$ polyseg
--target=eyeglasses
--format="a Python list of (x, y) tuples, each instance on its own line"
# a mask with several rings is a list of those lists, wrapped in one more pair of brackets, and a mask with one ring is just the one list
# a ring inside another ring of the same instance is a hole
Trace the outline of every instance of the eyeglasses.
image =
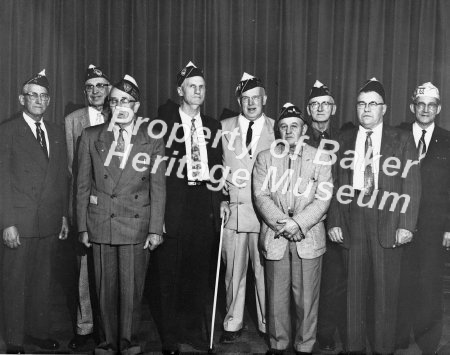
[(286, 132), (290, 126), (290, 130), (293, 131), (298, 131), (303, 127), (299, 125), (293, 125), (289, 126), (285, 124), (281, 124), (279, 127), (279, 131), (282, 132)]
[(415, 104), (416, 108), (420, 111), (425, 111), (426, 107), (428, 111), (432, 112), (436, 112), (438, 108), (439, 105), (435, 103), (432, 103), (426, 104), (422, 102), (419, 102)]
[(373, 101), (368, 103), (362, 101), (358, 101), (356, 104), (357, 108), (360, 109), (364, 109), (364, 111), (367, 107), (367, 105), (370, 109), (371, 110), (375, 108), (380, 105), (384, 105), (384, 103), (378, 103)]
[(28, 96), (34, 102), (38, 100), (38, 97), (41, 101), (45, 102), (49, 100), (50, 98), (50, 96), (48, 94), (44, 93), (38, 94), (34, 92), (30, 92), (32, 93), (23, 93), (24, 96)]
[(116, 99), (110, 99), (109, 102), (110, 106), (116, 106), (120, 104), (121, 105), (126, 105), (130, 103), (136, 102), (136, 100), (131, 100), (126, 98), (122, 98), (120, 101)]
[(322, 102), (320, 103), (315, 101), (315, 102), (308, 103), (311, 110), (316, 110), (320, 107), (322, 109), (326, 109), (324, 110), (330, 109), (333, 105), (334, 107), (334, 103), (330, 102)]
[(241, 102), (247, 104), (249, 104), (251, 102), (255, 102), (253, 103), (258, 104), (262, 102), (262, 97), (261, 95), (257, 95), (255, 96), (250, 97), (246, 96), (242, 96), (241, 98)]
[[(100, 91), (106, 90), (104, 89), (110, 85), (108, 84), (103, 83), (99, 83), (95, 85), (96, 89)], [(90, 84), (91, 85), (85, 85), (85, 91), (90, 93), (91, 92), (93, 91), (94, 87), (94, 85)]]

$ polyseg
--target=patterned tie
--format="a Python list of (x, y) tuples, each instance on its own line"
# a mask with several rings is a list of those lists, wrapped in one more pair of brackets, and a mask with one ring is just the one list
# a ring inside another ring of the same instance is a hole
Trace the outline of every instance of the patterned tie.
[(124, 153), (125, 151), (125, 143), (124, 139), (123, 134), (124, 129), (122, 128), (119, 129), (119, 134), (117, 142), (116, 151), (119, 152)]
[(96, 125), (98, 125), (104, 123), (103, 116), (101, 113), (97, 113), (95, 124)]
[(422, 130), (422, 135), (419, 141), (418, 150), (418, 159), (419, 161), (423, 159), (425, 157), (427, 149), (425, 139), (426, 130)]
[[(367, 164), (365, 167), (364, 174), (364, 185), (365, 195), (370, 195), (373, 193), (374, 189), (374, 175), (373, 171), (372, 166), (371, 164)], [(370, 130), (366, 132), (365, 151), (365, 156), (367, 156), (367, 153), (370, 147), (371, 151), (370, 154), (369, 159), (373, 159), (373, 153), (371, 135), (374, 132)]]
[(192, 176), (194, 180), (200, 180), (201, 170), (201, 159), (199, 146), (198, 141), (198, 137), (195, 125), (195, 118), (192, 118), (191, 123), (191, 160)]
[(35, 122), (36, 126), (36, 136), (39, 143), (41, 147), (44, 152), (46, 157), (48, 158), (48, 152), (46, 140), (45, 133), (41, 128), (41, 123), (39, 122)]
[[(247, 148), (251, 145), (252, 139), (252, 134), (253, 132), (252, 127), (254, 123), (253, 121), (250, 121), (246, 136), (246, 144)], [(252, 155), (252, 151), (250, 147), (249, 151), (248, 151), (250, 156)]]

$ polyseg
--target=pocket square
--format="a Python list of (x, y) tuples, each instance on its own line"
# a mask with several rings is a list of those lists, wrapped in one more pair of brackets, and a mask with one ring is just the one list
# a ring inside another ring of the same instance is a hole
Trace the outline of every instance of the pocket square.
[(97, 205), (98, 205), (98, 200), (97, 196), (93, 195), (90, 195), (89, 201), (90, 199), (90, 204)]

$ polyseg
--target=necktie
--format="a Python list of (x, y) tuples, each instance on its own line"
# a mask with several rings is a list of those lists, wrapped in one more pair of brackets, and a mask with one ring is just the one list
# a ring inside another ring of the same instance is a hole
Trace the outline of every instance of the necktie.
[[(367, 164), (366, 166), (365, 164), (364, 177), (364, 185), (365, 195), (370, 195), (373, 193), (374, 189), (374, 175), (373, 171), (372, 166), (371, 164)], [(373, 155), (372, 144), (371, 135), (374, 131), (367, 131), (366, 133), (365, 150), (365, 158), (367, 155), (367, 153), (370, 148), (371, 150), (369, 158), (370, 159), (372, 159)]]
[[(247, 148), (251, 145), (252, 139), (252, 127), (254, 123), (253, 121), (250, 121), (246, 136), (246, 144)], [(252, 152), (250, 147), (249, 151), (249, 155), (252, 155)]]
[[(325, 131), (324, 131), (320, 133), (319, 140), (319, 144), (322, 139), (329, 139), (329, 134)], [(327, 150), (331, 150), (332, 148), (332, 146), (328, 143), (324, 145), (324, 149)]]
[(124, 129), (122, 128), (119, 129), (119, 134), (117, 142), (116, 151), (119, 152), (124, 153), (125, 151), (125, 143), (124, 139), (123, 134)]
[(422, 130), (422, 135), (419, 141), (418, 150), (418, 157), (419, 161), (425, 157), (427, 149), (425, 139), (426, 130)]
[(36, 136), (39, 143), (47, 158), (48, 158), (48, 152), (46, 140), (45, 133), (41, 128), (41, 123), (39, 122), (35, 122), (36, 126)]
[(200, 151), (198, 143), (198, 138), (196, 129), (195, 124), (195, 118), (193, 118), (191, 122), (191, 159), (192, 177), (196, 180), (200, 180), (201, 166), (201, 162)]

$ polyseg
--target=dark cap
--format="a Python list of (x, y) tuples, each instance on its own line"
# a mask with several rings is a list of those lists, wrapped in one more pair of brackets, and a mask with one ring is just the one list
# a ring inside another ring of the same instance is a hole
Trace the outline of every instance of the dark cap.
[(198, 68), (190, 61), (177, 75), (177, 87), (181, 86), (185, 79), (190, 77), (199, 76), (204, 78), (203, 72)]
[(305, 119), (301, 110), (296, 106), (291, 103), (287, 103), (285, 104), (284, 104), (281, 110), (278, 118), (278, 122), (283, 119), (289, 117), (297, 117), (299, 118), (306, 123), (307, 123)]
[(316, 80), (316, 81), (311, 89), (308, 99), (308, 102), (312, 99), (316, 97), (323, 96), (332, 96), (328, 87), (322, 83), (318, 80)]
[(366, 92), (375, 92), (379, 94), (382, 98), (384, 102), (385, 100), (385, 91), (383, 85), (374, 77), (369, 80), (367, 80), (365, 84), (359, 89), (359, 93)]
[(97, 67), (91, 64), (90, 64), (86, 71), (85, 76), (85, 81), (86, 81), (93, 78), (103, 78), (109, 81), (108, 77), (106, 76), (100, 67)]
[(24, 86), (28, 84), (33, 84), (41, 86), (47, 89), (48, 92), (50, 89), (49, 82), (45, 74), (45, 69), (43, 69), (43, 70), (33, 77), (24, 82), (23, 85)]
[(241, 80), (237, 86), (235, 91), (236, 97), (240, 97), (244, 92), (252, 89), (256, 87), (259, 87), (264, 88), (262, 81), (258, 78), (251, 75), (245, 72), (244, 73), (241, 79)]
[(127, 74), (126, 74), (123, 79), (114, 85), (114, 87), (120, 90), (125, 92), (133, 97), (136, 101), (140, 101), (140, 92), (136, 82), (134, 78)]

